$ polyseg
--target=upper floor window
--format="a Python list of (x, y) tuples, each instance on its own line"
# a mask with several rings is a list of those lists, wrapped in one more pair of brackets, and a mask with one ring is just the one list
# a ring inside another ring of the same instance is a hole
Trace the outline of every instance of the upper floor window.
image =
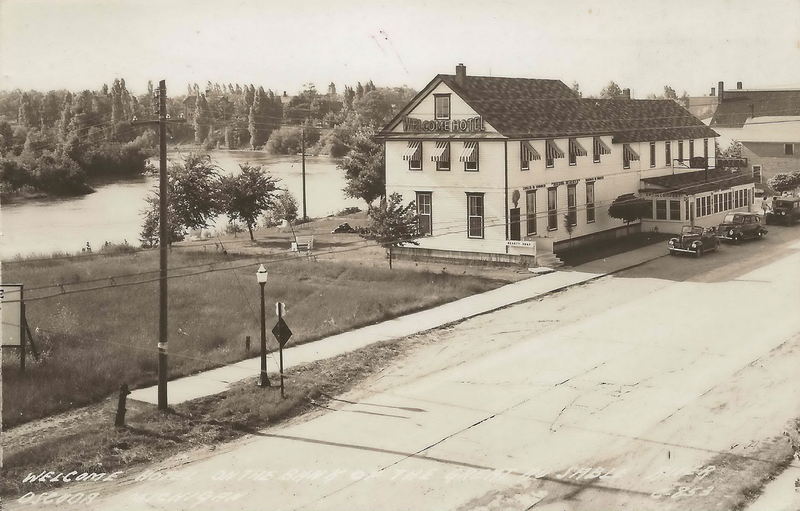
[(450, 143), (447, 141), (437, 141), (436, 146), (430, 160), (436, 163), (436, 169), (440, 171), (450, 171)]
[(601, 155), (606, 155), (611, 154), (611, 150), (603, 141), (600, 137), (593, 137), (593, 163), (601, 163)]
[(434, 94), (435, 106), (435, 119), (450, 119), (451, 114), (450, 107), (450, 94)]
[(656, 166), (656, 143), (654, 142), (650, 142), (650, 166), (651, 168)]
[(422, 141), (410, 141), (403, 155), (403, 159), (409, 161), (409, 170), (422, 170)]
[(629, 144), (623, 144), (623, 169), (630, 169), (630, 161), (639, 161), (639, 156), (632, 148)]
[(467, 193), (468, 238), (484, 238), (484, 197), (483, 193)]
[(564, 158), (565, 154), (556, 144), (554, 140), (548, 139), (545, 143), (545, 148), (546, 156), (545, 156), (547, 168), (554, 168), (554, 160), (557, 158)]
[(587, 152), (586, 151), (575, 138), (570, 138), (568, 143), (569, 147), (569, 165), (573, 166), (576, 165), (577, 160), (577, 156), (586, 156)]
[(479, 165), (479, 150), (477, 141), (464, 142), (464, 148), (460, 156), (459, 160), (464, 162), (464, 170), (475, 172), (479, 170), (478, 163)]
[(665, 165), (667, 166), (671, 166), (672, 155), (671, 154), (671, 142), (666, 140), (665, 145)]
[(529, 170), (530, 166), (530, 161), (538, 160), (542, 159), (540, 155), (533, 147), (529, 142), (525, 141), (521, 141), (520, 155), (521, 163), (521, 170), (525, 171)]

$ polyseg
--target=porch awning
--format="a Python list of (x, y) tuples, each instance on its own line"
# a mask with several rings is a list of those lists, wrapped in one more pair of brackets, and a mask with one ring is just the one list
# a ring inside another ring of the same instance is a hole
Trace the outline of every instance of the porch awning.
[(477, 142), (473, 141), (464, 143), (464, 148), (459, 157), (459, 161), (464, 162), (476, 162), (478, 155), (477, 146)]
[(586, 156), (587, 152), (580, 144), (577, 139), (573, 138), (569, 138), (569, 150), (571, 155), (576, 156)]
[(409, 160), (416, 161), (421, 160), (422, 146), (422, 141), (409, 141), (408, 146), (403, 155), (403, 160)]
[(629, 161), (637, 161), (640, 159), (638, 154), (631, 148), (629, 144), (623, 144), (623, 157)]
[(536, 150), (530, 143), (526, 141), (521, 141), (521, 161), (532, 161), (541, 160), (541, 155)]
[(450, 157), (449, 142), (445, 141), (437, 141), (436, 146), (433, 152), (431, 157), (431, 161), (436, 162), (449, 161)]
[(605, 155), (611, 154), (611, 150), (603, 141), (600, 137), (594, 137), (593, 141), (594, 147), (594, 154)]
[(546, 142), (546, 157), (549, 159), (564, 158), (565, 154), (556, 144), (554, 140), (548, 139)]

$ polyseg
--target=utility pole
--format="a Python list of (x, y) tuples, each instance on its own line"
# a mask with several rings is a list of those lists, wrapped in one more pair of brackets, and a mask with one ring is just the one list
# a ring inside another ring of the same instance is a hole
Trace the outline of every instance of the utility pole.
[(158, 409), (164, 411), (168, 409), (167, 391), (168, 369), (167, 349), (168, 335), (168, 290), (167, 286), (169, 233), (168, 216), (166, 134), (167, 123), (184, 123), (185, 119), (170, 121), (166, 106), (166, 87), (165, 80), (161, 80), (155, 96), (156, 102), (155, 113), (158, 120), (141, 121), (133, 120), (132, 125), (150, 125), (157, 124), (159, 129), (159, 259), (159, 340), (157, 345), (158, 349)]
[(301, 142), (302, 176), (302, 206), (303, 220), (306, 221), (307, 220), (306, 197), (306, 179), (305, 156), (305, 125), (303, 125), (301, 129)]

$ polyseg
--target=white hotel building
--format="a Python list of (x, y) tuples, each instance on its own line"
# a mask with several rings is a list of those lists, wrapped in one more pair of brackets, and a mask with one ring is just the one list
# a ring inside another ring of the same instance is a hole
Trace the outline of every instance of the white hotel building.
[[(406, 202), (416, 200), (422, 236), (417, 247), (407, 249), (421, 256), (519, 262), (537, 255), (541, 262), (568, 245), (625, 233), (624, 223), (607, 215), (608, 207), (616, 197), (630, 192), (653, 201), (652, 216), (630, 228), (675, 232), (688, 223), (715, 225), (728, 210), (747, 210), (752, 202), (752, 177), (714, 168), (715, 132), (672, 100), (582, 99), (559, 80), (467, 76), (465, 67), (459, 64), (454, 75), (437, 75), (378, 135), (384, 140), (387, 194), (400, 193)], [(567, 220), (573, 226), (571, 234), (566, 227)]]

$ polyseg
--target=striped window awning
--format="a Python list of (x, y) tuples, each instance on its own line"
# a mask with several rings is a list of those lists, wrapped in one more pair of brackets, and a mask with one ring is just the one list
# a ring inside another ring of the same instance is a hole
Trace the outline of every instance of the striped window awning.
[(436, 146), (433, 152), (431, 157), (431, 161), (435, 162), (450, 161), (450, 153), (449, 142), (445, 141), (437, 141)]
[(422, 150), (422, 145), (421, 141), (409, 141), (408, 146), (403, 155), (403, 160), (417, 161), (421, 160)]
[(603, 141), (600, 137), (594, 137), (593, 143), (594, 145), (594, 154), (605, 155), (611, 154), (611, 150)]
[(477, 143), (476, 141), (464, 142), (464, 148), (459, 157), (459, 161), (464, 162), (476, 162), (478, 157)]
[(532, 161), (541, 160), (541, 155), (536, 150), (530, 143), (526, 141), (521, 141), (521, 161)]
[(564, 158), (565, 156), (564, 152), (557, 146), (554, 140), (548, 139), (546, 142), (546, 158), (551, 159)]
[(580, 144), (575, 138), (569, 138), (569, 150), (571, 155), (576, 156), (586, 156), (587, 152)]
[(631, 161), (637, 161), (640, 159), (638, 154), (633, 150), (629, 144), (623, 144), (623, 155), (626, 160)]

